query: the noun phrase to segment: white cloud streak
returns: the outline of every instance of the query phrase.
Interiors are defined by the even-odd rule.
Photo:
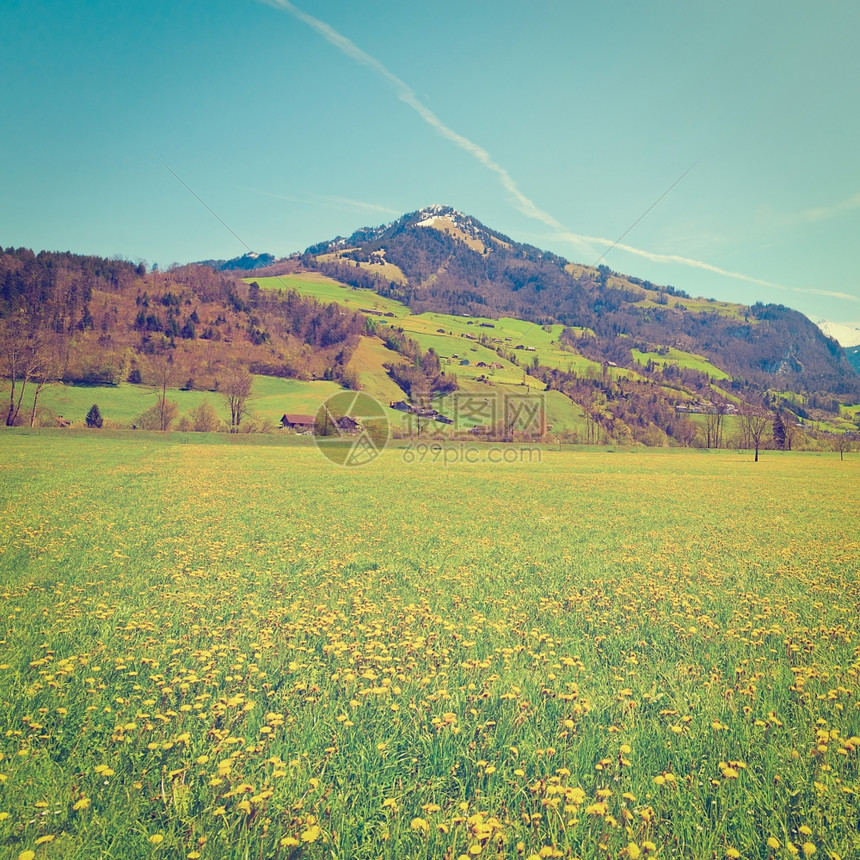
[[[376,59],[362,50],[349,39],[336,31],[324,22],[306,13],[287,0],[260,0],[273,7],[282,9],[309,26],[343,53],[373,71],[385,81],[400,99],[411,108],[432,128],[441,136],[472,156],[497,176],[501,184],[513,199],[517,207],[522,213],[555,229],[564,229],[562,224],[538,206],[520,191],[510,174],[490,156],[484,148],[447,126],[438,116],[419,100],[414,90]]]
[[[788,286],[727,270],[706,262],[677,255],[660,254],[647,251],[626,244],[618,243],[614,247],[630,254],[644,258],[657,263],[681,265],[706,271],[722,276],[783,291],[789,291],[807,294],[825,296],[859,302],[859,297],[842,292]],[[567,240],[579,244],[593,244],[610,247],[614,243],[608,239],[565,232],[558,234],[558,238]]]
[[[819,222],[830,219],[849,211],[860,208],[860,191],[852,196],[835,204],[828,206],[811,208],[789,218],[790,223],[796,224],[801,223]]]
[[[595,245],[616,248],[655,262],[676,264],[711,272],[726,277],[780,290],[825,296],[859,302],[858,297],[840,292],[786,286],[723,269],[709,263],[676,255],[657,254],[602,238],[573,233],[557,220],[522,193],[507,170],[496,162],[484,148],[447,126],[438,116],[419,100],[414,90],[402,80],[391,72],[378,60],[361,49],[356,44],[324,22],[300,9],[288,0],[259,0],[271,7],[285,11],[314,30],[342,53],[369,69],[383,79],[401,100],[411,108],[442,137],[453,143],[496,175],[501,185],[508,193],[521,213],[554,229],[557,237],[581,247]],[[820,221],[832,212],[842,211],[860,206],[860,193],[835,207],[809,211],[806,215]]]

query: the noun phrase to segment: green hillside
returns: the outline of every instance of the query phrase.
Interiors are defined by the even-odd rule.
[[[86,414],[93,403],[97,404],[108,427],[127,428],[132,426],[140,414],[156,404],[157,396],[155,391],[148,387],[126,383],[115,385],[70,385],[52,382],[46,386],[39,399],[39,412],[47,421],[49,416],[59,416],[77,426],[83,426]],[[313,414],[325,399],[341,388],[337,383],[325,381],[305,381],[256,375],[254,379],[254,395],[251,406],[251,417],[277,424],[284,412],[306,414]],[[168,389],[168,399],[177,403],[180,415],[188,413],[206,400],[212,405],[222,421],[229,422],[230,413],[224,398],[216,392]]]

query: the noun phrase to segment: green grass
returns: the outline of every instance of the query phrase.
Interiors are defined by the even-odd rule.
[[[388,375],[385,365],[406,363],[406,359],[401,355],[388,349],[379,338],[362,337],[350,360],[348,370],[358,373],[362,391],[386,406],[390,403],[407,399],[406,395]]]
[[[381,297],[372,291],[352,288],[315,274],[256,279],[262,289],[294,289],[302,295],[326,302],[336,302],[353,310],[371,310],[395,315],[391,317],[370,315],[383,325],[395,325],[400,327],[425,350],[432,347],[443,357],[450,358],[455,354],[468,359],[472,365],[479,361],[502,364],[503,368],[494,370],[492,375],[501,383],[517,384],[522,376],[522,369],[496,353],[497,347],[515,353],[521,366],[529,366],[535,358],[545,366],[584,373],[588,371],[600,372],[600,365],[561,345],[559,337],[564,327],[560,325],[540,326],[526,321],[505,317],[499,319],[431,313],[412,314],[406,305]],[[450,369],[467,378],[475,378],[487,372],[481,368],[460,367],[459,360],[452,360]],[[617,368],[614,372],[617,376],[636,377],[635,372]],[[464,336],[488,337],[489,345],[483,345]],[[524,346],[522,350],[514,350],[517,345]]]
[[[663,367],[672,364],[677,366],[694,370],[707,374],[714,380],[720,380],[731,379],[730,375],[714,365],[701,356],[671,347],[666,354],[655,352],[643,352],[636,349],[632,350],[634,360],[644,367],[650,359],[655,365]]]
[[[140,414],[156,403],[157,393],[145,386],[125,383],[113,386],[67,385],[53,382],[45,388],[39,399],[40,412],[45,416],[61,416],[72,422],[72,426],[83,426],[87,412],[93,404],[97,404],[108,426],[130,427]],[[341,389],[337,383],[322,381],[305,381],[262,376],[255,376],[251,414],[277,423],[285,412],[312,414],[325,399]],[[230,413],[223,396],[217,392],[170,390],[167,398],[177,403],[181,415],[187,413],[206,400],[215,408],[222,421],[229,422]]]
[[[860,627],[860,550],[854,513],[860,503],[860,458],[766,453],[760,462],[731,452],[524,451],[479,445],[419,449],[400,442],[364,469],[337,468],[303,440],[121,433],[12,431],[0,438],[0,574],[2,582],[0,845],[6,857],[33,850],[39,858],[345,858],[529,857],[662,858],[785,858],[808,842],[821,858],[858,856],[857,793],[860,789]],[[504,449],[516,462],[493,462]]]
[[[355,311],[364,308],[381,312],[392,312],[399,317],[409,312],[403,304],[380,296],[371,290],[352,288],[315,273],[264,278],[249,278],[245,281],[256,281],[262,289],[281,290],[292,289],[304,296],[316,299],[321,302],[328,303],[336,302]]]

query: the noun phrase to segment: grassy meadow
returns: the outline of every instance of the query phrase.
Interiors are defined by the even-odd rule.
[[[15,858],[612,858],[851,858],[860,856],[860,617],[859,458],[766,452],[758,464],[738,452],[543,450],[519,455],[517,446],[420,449],[399,442],[362,469],[334,467],[306,439],[44,431],[0,434],[0,564],[4,626],[0,651],[0,855]]]

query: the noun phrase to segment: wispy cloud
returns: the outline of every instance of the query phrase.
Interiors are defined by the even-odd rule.
[[[356,44],[323,21],[303,11],[288,0],[259,0],[270,6],[287,12],[310,27],[341,52],[377,74],[393,90],[397,97],[415,111],[434,131],[473,157],[495,175],[520,212],[555,230],[557,238],[570,242],[578,247],[599,247],[619,249],[655,262],[676,264],[707,271],[726,277],[780,290],[833,297],[853,301],[860,301],[859,297],[840,292],[786,286],[724,269],[709,263],[676,255],[657,254],[604,238],[587,236],[569,231],[564,225],[521,192],[514,180],[507,170],[493,159],[486,149],[447,126],[436,114],[420,101],[413,89],[401,79],[388,70],[381,62],[361,49]],[[806,216],[821,219],[836,211],[842,211],[860,206],[860,193],[836,206],[818,210],[809,210]]]
[[[793,224],[817,222],[828,220],[849,211],[860,208],[860,191],[849,198],[828,206],[818,207],[811,208],[795,214],[788,217],[788,221]]]
[[[856,302],[860,302],[860,297],[842,292],[789,286],[731,271],[706,262],[677,255],[661,254],[648,251],[600,237],[595,237],[565,232],[560,232],[556,237],[582,245],[614,246],[615,248],[657,263],[681,265],[706,271],[726,277],[779,290],[832,297]]]

